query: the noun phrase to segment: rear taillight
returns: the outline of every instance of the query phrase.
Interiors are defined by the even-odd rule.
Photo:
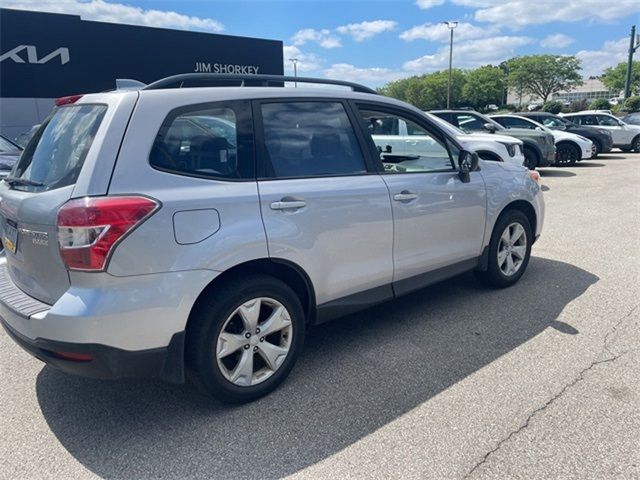
[[[115,196],[111,197],[88,197],[72,200],[63,205],[58,212],[57,226],[58,230],[58,239],[61,256],[68,269],[98,271],[104,270],[110,255],[117,243],[121,240],[133,229],[156,211],[159,207],[159,203],[146,197],[130,196]]]
[[[72,95],[70,96],[60,97],[55,100],[55,104],[56,106],[60,106],[72,104],[76,102],[81,98],[84,96],[82,95]]]

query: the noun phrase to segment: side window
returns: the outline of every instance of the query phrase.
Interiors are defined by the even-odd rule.
[[[467,131],[484,131],[484,122],[479,118],[469,114],[456,114],[457,123],[460,128]]]
[[[194,106],[179,109],[171,113],[164,122],[157,135],[150,154],[150,162],[153,167],[166,171],[180,174],[223,179],[247,179],[255,177],[254,172],[251,132],[242,130],[251,129],[245,124],[250,123],[249,106],[246,102],[238,105]],[[242,123],[245,128],[239,128]]]
[[[390,173],[410,173],[454,170],[448,150],[440,140],[425,128],[409,119],[396,114],[364,107],[359,107],[359,113],[368,132],[379,153],[385,172]],[[393,121],[406,125],[407,135],[398,137],[397,141],[391,146],[388,138],[382,138],[378,133],[377,126],[383,123]]]
[[[502,125],[507,128],[516,128],[535,129],[535,125],[524,120],[519,119],[511,117],[499,117],[493,119]]]
[[[267,156],[267,177],[294,177],[361,174],[366,172],[365,161],[349,118],[342,104],[337,102],[292,101],[289,102],[265,103],[261,105],[264,134],[264,143]],[[388,125],[386,131],[392,130],[394,126]]]
[[[596,117],[598,121],[598,124],[602,126],[619,126],[619,122],[614,118],[610,117],[606,115],[597,115]]]
[[[580,125],[587,125],[589,126],[598,125],[598,123],[594,115],[583,115],[582,116],[578,116],[570,117],[570,119],[576,121],[574,122]]]
[[[425,130],[415,124],[411,122],[410,121],[407,125],[407,134],[410,136],[422,136],[426,135],[426,134]]]

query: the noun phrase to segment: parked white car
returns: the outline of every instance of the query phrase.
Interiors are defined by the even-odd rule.
[[[376,128],[380,133],[375,133],[371,136],[376,146],[380,152],[396,156],[400,155],[413,156],[423,156],[427,154],[431,157],[444,154],[441,147],[435,140],[423,130],[401,119],[381,118],[376,119],[379,123]],[[489,134],[468,134],[437,117],[425,112],[430,119],[437,123],[451,135],[461,142],[465,148],[477,153],[482,160],[500,161],[520,165],[524,163],[523,146],[522,141],[508,136]]]
[[[491,117],[506,128],[524,128],[541,130],[552,134],[556,147],[556,166],[572,166],[578,161],[591,158],[594,153],[593,142],[583,136],[560,130],[553,130],[529,118],[516,115],[496,115]]]
[[[562,115],[566,118],[577,124],[587,126],[596,126],[611,132],[613,139],[613,146],[627,152],[633,150],[640,153],[640,125],[636,125],[628,124],[614,116],[610,114],[591,110],[593,111],[584,111]]]
[[[517,165],[523,165],[525,160],[523,152],[523,142],[513,137],[504,135],[484,133],[467,133],[444,120],[434,115],[426,113],[428,117],[439,124],[442,128],[457,139],[466,149],[476,152],[482,160],[486,160],[501,161]]]

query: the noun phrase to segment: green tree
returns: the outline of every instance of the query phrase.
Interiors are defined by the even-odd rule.
[[[418,108],[425,110],[446,108],[448,76],[448,71],[444,70],[420,76],[416,76],[391,82],[380,88],[379,92],[384,95],[399,99],[412,104]],[[457,68],[452,71],[451,102],[452,107],[463,105],[462,93],[465,81],[465,76],[463,72]]]
[[[609,110],[611,109],[611,105],[608,101],[608,100],[601,98],[592,101],[589,108],[593,110]]]
[[[605,69],[602,77],[602,81],[607,88],[616,95],[625,89],[625,83],[627,66],[627,62],[621,62],[616,66]],[[631,90],[632,94],[640,94],[640,61],[634,61],[632,65],[631,86]]]
[[[573,56],[547,55],[532,55],[513,58],[507,62],[509,72],[508,83],[517,92],[526,93],[537,96],[545,103],[552,94],[562,90],[568,90],[583,83],[580,73],[581,60]]]
[[[556,114],[562,112],[564,106],[562,102],[556,101],[550,101],[542,105],[542,111],[551,113]]]
[[[640,96],[630,96],[625,102],[624,107],[625,105],[625,110],[629,112],[636,112],[640,111]]]
[[[467,72],[463,89],[463,99],[467,104],[476,108],[482,108],[489,104],[501,105],[504,101],[504,94],[506,86],[506,75],[501,68],[491,65],[487,65]]]

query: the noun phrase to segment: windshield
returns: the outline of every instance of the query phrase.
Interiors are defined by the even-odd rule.
[[[20,150],[18,146],[12,143],[12,142],[1,136],[0,137],[0,152],[19,152]]]
[[[91,105],[87,104],[57,108],[48,119],[44,122],[29,143],[16,166],[12,177],[43,185],[36,187],[48,190],[74,184],[79,174],[85,159],[107,107],[103,105]],[[33,188],[22,185],[13,188]]]

